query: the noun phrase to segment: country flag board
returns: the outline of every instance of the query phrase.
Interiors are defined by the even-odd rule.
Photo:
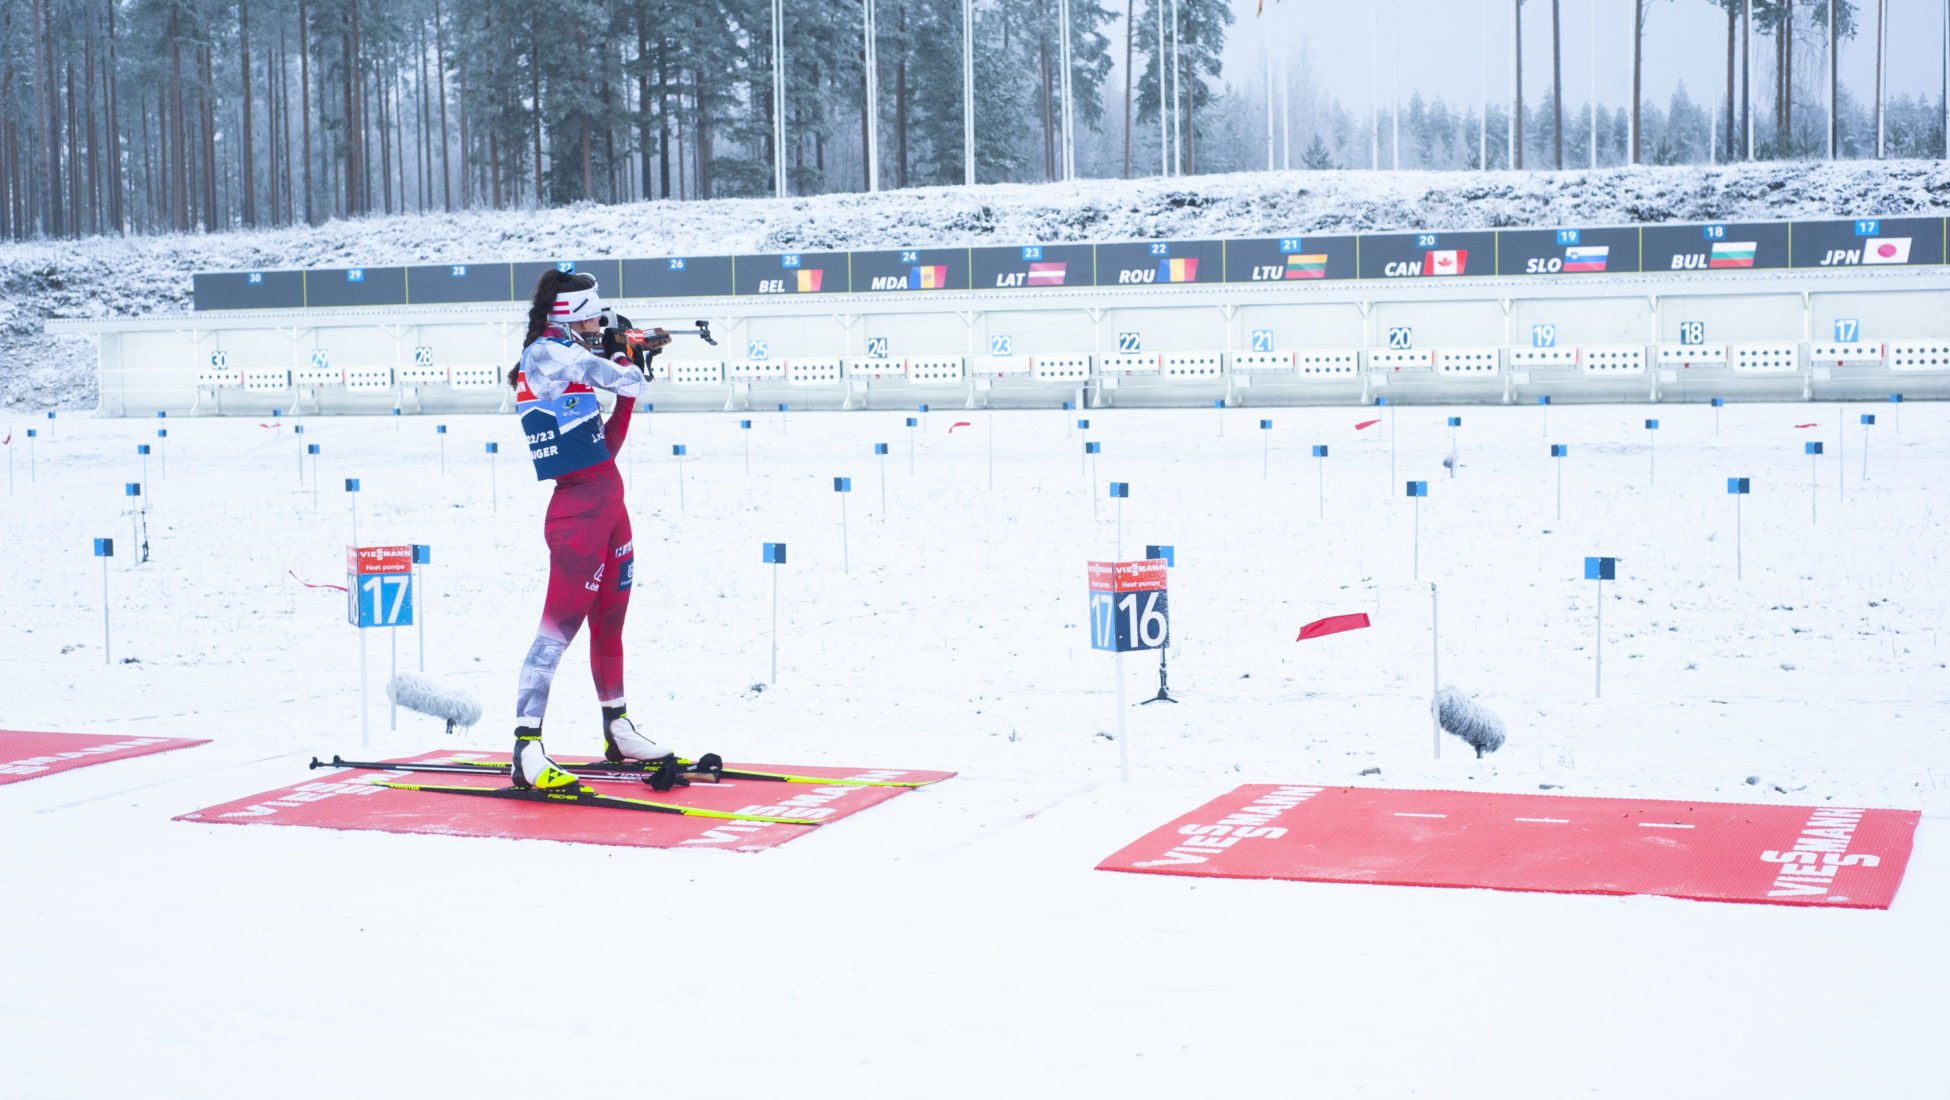
[[[1158,281],[1173,283],[1196,281],[1196,274],[1198,261],[1197,257],[1160,260],[1158,270]]]
[[[1065,284],[1066,262],[1032,262],[1029,266],[1026,283],[1031,286],[1060,286]]]
[[[909,288],[914,289],[942,289],[948,286],[948,268],[944,265],[932,265],[930,266],[915,266],[910,269]]]
[[[1608,259],[1609,246],[1574,246],[1566,248],[1563,265],[1563,272],[1605,272]]]
[[[1287,258],[1285,279],[1306,279],[1325,278],[1327,272],[1328,254],[1290,254]]]
[[[1716,242],[1712,244],[1709,260],[1709,268],[1750,268],[1754,266],[1756,242]]]
[[[1905,237],[1876,237],[1865,240],[1861,259],[1863,264],[1905,264],[1909,262],[1911,238]]]
[[[1439,276],[1458,275],[1464,274],[1466,264],[1467,250],[1433,250],[1426,253],[1425,264],[1423,271],[1425,275]]]
[[[802,269],[796,272],[797,278],[797,290],[801,293],[815,293],[820,291],[822,281],[823,269]]]

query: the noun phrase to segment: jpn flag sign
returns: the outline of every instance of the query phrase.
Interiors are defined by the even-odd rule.
[[[1342,632],[1370,627],[1369,617],[1365,612],[1345,615],[1332,616],[1311,622],[1302,627],[1296,641],[1308,640]]]
[[[1464,273],[1467,250],[1435,250],[1427,252],[1424,273],[1428,275],[1460,275]]]
[[[1908,264],[1911,239],[1906,237],[1900,238],[1888,238],[1874,237],[1867,240],[1864,244],[1862,256],[1862,264]]]

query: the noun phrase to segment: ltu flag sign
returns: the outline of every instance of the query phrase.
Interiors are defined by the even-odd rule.
[[[1909,262],[1911,238],[1870,238],[1865,243],[1862,260],[1862,264],[1905,264]]]
[[[1159,266],[1159,282],[1195,282],[1198,259],[1194,258],[1182,258],[1161,260]]]
[[[1712,245],[1709,263],[1709,268],[1731,268],[1740,267],[1751,268],[1754,264],[1756,242],[1717,242]]]
[[[1466,262],[1466,250],[1440,250],[1427,252],[1424,270],[1424,275],[1463,275]]]
[[[1586,246],[1584,247],[1567,247],[1563,267],[1564,272],[1605,272],[1608,258],[1608,246]]]
[[[797,291],[803,293],[820,292],[823,269],[802,269],[797,272]]]
[[[1295,254],[1287,256],[1285,279],[1293,279],[1325,278],[1329,258],[1327,254]]]
[[[1034,262],[1029,265],[1027,284],[1031,286],[1060,286],[1064,284],[1066,268],[1066,262]]]
[[[941,289],[947,286],[947,266],[916,266],[911,268],[909,287],[913,289]]]

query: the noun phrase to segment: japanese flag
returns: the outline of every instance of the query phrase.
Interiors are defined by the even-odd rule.
[[[1864,246],[1862,263],[1867,264],[1908,264],[1911,239],[1906,237],[1902,238],[1886,238],[1876,237],[1867,239]]]
[[[1466,250],[1438,250],[1427,252],[1424,270],[1425,275],[1463,275],[1466,259]]]

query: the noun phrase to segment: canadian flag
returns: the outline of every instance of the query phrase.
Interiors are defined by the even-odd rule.
[[[1466,261],[1466,250],[1439,250],[1427,252],[1424,270],[1424,275],[1463,275]]]

